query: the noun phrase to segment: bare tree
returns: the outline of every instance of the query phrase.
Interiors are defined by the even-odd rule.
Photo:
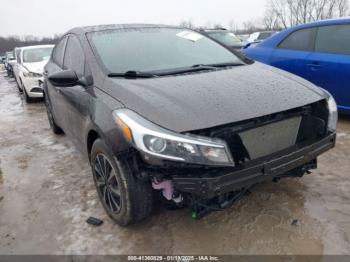
[[[242,30],[246,32],[251,32],[249,33],[256,31],[256,27],[254,22],[252,21],[245,21],[247,22],[243,22],[242,26]]]
[[[338,16],[340,17],[344,17],[348,15],[350,15],[349,10],[349,5],[348,1],[341,0],[337,0],[336,3],[336,7],[338,11]]]
[[[213,28],[216,29],[220,29],[224,28],[221,23],[215,23]]]
[[[270,9],[267,9],[265,13],[265,15],[262,22],[265,27],[265,29],[269,30],[273,30],[281,28],[280,27],[280,22],[277,14]]]
[[[228,24],[229,30],[233,32],[236,32],[238,29],[238,25],[234,20],[230,20]]]
[[[15,47],[19,47],[26,46],[42,44],[56,44],[61,36],[56,34],[52,37],[45,37],[41,38],[36,36],[33,36],[29,35],[20,37],[15,35],[10,36],[6,37],[1,37],[0,35],[0,54],[4,54],[6,51],[10,51],[14,50]]]
[[[194,22],[190,19],[189,20],[185,20],[181,21],[179,25],[182,27],[192,29],[196,28],[195,27],[195,26]]]
[[[349,8],[349,0],[269,0],[266,11],[264,19],[264,23],[266,27],[270,27],[274,24],[276,26],[281,26],[285,28],[305,23],[310,22],[326,19],[341,17],[347,15]]]

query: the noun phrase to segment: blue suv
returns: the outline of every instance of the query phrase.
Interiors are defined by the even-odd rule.
[[[344,113],[350,114],[350,19],[344,19],[326,20],[302,25],[288,29],[273,36],[259,44],[251,45],[243,49],[243,53],[250,58],[257,61],[277,67],[300,76],[329,91],[337,101],[339,110]]]

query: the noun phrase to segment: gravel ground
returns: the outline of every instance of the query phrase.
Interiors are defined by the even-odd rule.
[[[304,178],[286,179],[278,183],[269,182],[258,185],[253,192],[231,208],[223,212],[214,213],[199,221],[192,221],[189,210],[168,211],[161,207],[157,207],[151,218],[137,225],[126,228],[119,227],[108,218],[97,198],[89,166],[67,137],[54,135],[50,130],[42,101],[30,104],[26,104],[18,91],[14,80],[6,77],[3,70],[0,74],[0,254],[204,254],[350,254],[350,130],[350,118],[342,117],[339,122],[337,147],[319,158],[319,169]],[[101,227],[90,226],[85,221],[91,215],[105,220]]]

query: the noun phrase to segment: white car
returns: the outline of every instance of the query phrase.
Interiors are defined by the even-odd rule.
[[[246,43],[257,43],[261,42],[266,39],[275,34],[277,32],[275,31],[261,31],[263,32],[258,32],[252,33],[246,41],[248,42]]]
[[[13,52],[15,57],[16,62],[13,66],[13,74],[18,87],[20,91],[21,91],[19,83],[19,70],[20,60],[20,56],[21,48],[17,47],[16,47]]]
[[[51,55],[52,50],[55,45],[39,45],[35,46],[31,46],[25,47],[20,48],[16,71],[18,70],[17,74],[18,74],[17,80],[19,85],[19,89],[23,92],[26,102],[31,102],[32,98],[38,98],[43,97],[43,90],[41,84],[39,84],[43,82],[43,75],[44,67],[48,61]]]
[[[5,64],[5,68],[7,71],[7,75],[10,77],[14,76],[13,75],[13,66],[15,65],[16,61],[14,55],[12,51],[7,51],[9,52],[6,52]]]

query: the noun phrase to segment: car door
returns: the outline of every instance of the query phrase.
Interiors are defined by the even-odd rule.
[[[322,26],[318,28],[315,45],[315,52],[310,56],[309,67],[310,73],[312,76],[312,81],[317,85],[329,91],[334,97],[340,108],[350,110],[350,24],[341,24],[339,25],[334,25]]]
[[[84,81],[87,85],[86,87],[80,84],[68,87],[63,87],[60,93],[64,108],[62,111],[64,111],[66,121],[64,122],[65,127],[78,145],[82,145],[84,137],[83,130],[84,121],[88,115],[89,111],[88,110],[90,98],[88,82],[84,80],[89,78],[88,74],[90,75],[84,52],[79,39],[74,35],[70,35],[67,42],[64,58],[63,66],[64,70],[72,70],[77,74],[78,78]]]
[[[292,73],[302,77],[310,81],[311,77],[308,66],[310,57],[314,49],[315,40],[317,28],[304,28],[293,32],[281,41],[274,50],[270,58],[270,63],[271,65]]]
[[[66,131],[63,126],[63,124],[65,117],[63,110],[62,111],[63,105],[62,97],[60,94],[61,89],[51,84],[47,79],[49,75],[59,72],[63,70],[63,62],[65,50],[67,39],[67,37],[63,37],[55,47],[52,53],[51,59],[45,67],[44,71],[45,81],[44,85],[48,86],[47,87],[47,94],[55,121],[64,131]]]

